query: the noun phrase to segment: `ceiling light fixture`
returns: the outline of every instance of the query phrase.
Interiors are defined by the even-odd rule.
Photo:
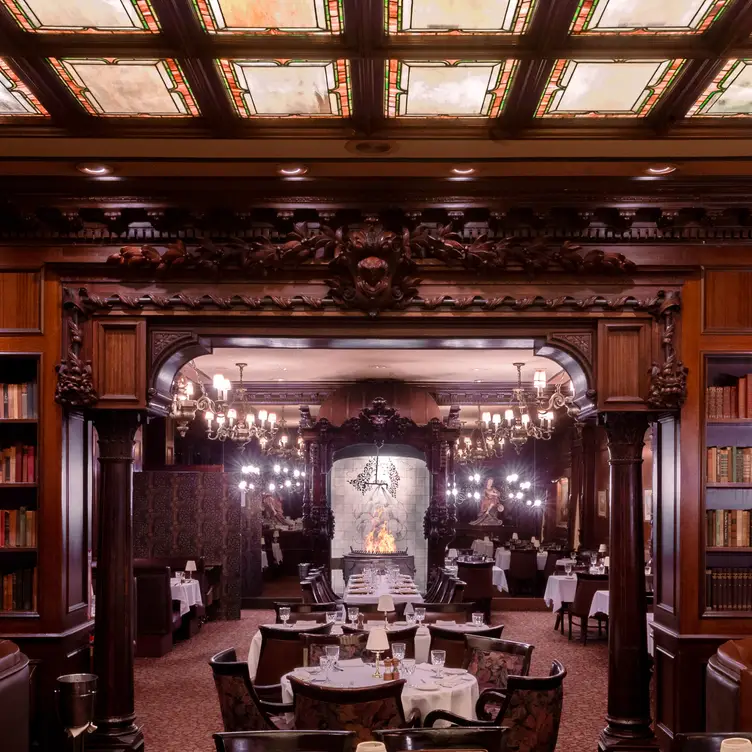
[[[308,172],[308,168],[304,165],[298,164],[292,164],[288,165],[280,165],[277,169],[277,173],[285,177],[298,177],[304,175]]]
[[[664,176],[672,173],[676,171],[677,167],[673,165],[669,164],[657,164],[651,166],[647,168],[647,173],[651,175],[658,176]]]
[[[457,166],[452,168],[452,172],[457,175],[465,176],[474,174],[476,170],[472,167],[468,166]]]
[[[111,166],[105,164],[91,163],[81,163],[76,166],[76,169],[80,172],[86,175],[100,177],[110,175],[115,171]]]

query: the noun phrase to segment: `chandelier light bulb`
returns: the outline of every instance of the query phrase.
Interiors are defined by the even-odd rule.
[[[451,492],[451,493],[453,497],[457,497],[458,495],[458,490],[457,488],[453,488]]]
[[[236,420],[237,416],[237,411],[232,408],[228,410],[227,416],[231,423]]]
[[[288,437],[287,435],[283,435],[280,439],[280,445],[283,447],[285,447],[288,441]]]
[[[512,500],[515,498],[515,494],[513,493],[509,493],[508,496],[509,499]]]
[[[260,468],[257,466],[255,466],[251,468],[251,471],[253,474],[260,475]]]
[[[206,420],[208,424],[211,424],[214,419],[214,413],[210,411],[206,410],[204,414]]]
[[[292,485],[292,483],[288,478],[287,480],[285,480],[284,485],[287,489],[288,488]]]
[[[218,414],[216,418],[218,424],[221,426],[224,424],[226,419],[224,414]]]
[[[289,468],[285,467],[283,467],[283,473],[285,473],[285,474],[289,472]]]
[[[306,473],[305,471],[301,471],[301,476],[304,477],[305,477]]]
[[[270,482],[268,486],[269,491],[273,491],[272,492],[276,490],[276,484],[272,482]]]
[[[221,390],[224,384],[224,377],[220,374],[215,374],[213,377],[213,385],[216,390]]]
[[[533,506],[536,507],[541,507],[542,505],[542,500],[540,499],[535,499],[533,503]]]
[[[486,424],[490,423],[491,421],[491,413],[489,412],[484,412],[482,415],[481,420]]]
[[[522,492],[517,492],[515,496],[517,500],[522,500],[524,495],[523,494]]]
[[[248,485],[248,489],[251,490],[255,490],[255,485],[253,483],[249,483]]]
[[[248,413],[246,416],[246,422],[249,424],[247,425],[251,425],[255,424],[256,417],[254,413]]]
[[[511,425],[514,419],[514,413],[512,409],[507,409],[506,411],[505,409],[504,417],[507,422]]]
[[[295,478],[299,478],[300,476],[300,472],[297,468],[293,471],[293,475]]]
[[[262,409],[258,413],[258,417],[259,421],[263,424],[266,420],[268,415],[267,411]]]
[[[277,420],[277,417],[275,413],[270,413],[268,417],[270,425],[273,427]]]
[[[194,390],[194,386],[192,382],[191,381],[187,381],[185,385],[185,393],[189,398],[193,396]]]
[[[516,482],[518,479],[518,475],[516,474],[511,474],[506,477],[506,481],[510,483]]]
[[[527,501],[526,499],[526,506],[532,506],[533,504],[532,500],[528,499]]]
[[[301,483],[299,482],[300,481],[296,482],[296,487],[300,488],[301,487]]]
[[[530,422],[530,418],[528,414],[524,413],[521,418],[521,421],[523,426],[527,426]]]
[[[238,485],[238,487],[241,491],[245,491],[247,487],[247,483],[245,480],[241,480]]]
[[[524,490],[529,489],[531,486],[531,482],[527,481],[526,482],[520,483],[520,488]]]
[[[492,419],[493,424],[496,426],[500,425],[501,419],[501,415],[498,413],[494,413]]]
[[[473,477],[473,479],[476,483],[480,481],[480,475],[479,473],[475,473]]]
[[[247,474],[250,472],[250,468],[249,467],[244,465],[244,466],[241,467],[241,473],[243,474]]]
[[[534,375],[533,383],[535,388],[540,390],[545,388],[547,384],[546,371],[543,369],[535,370]]]
[[[273,471],[275,474],[279,474],[281,470],[281,466],[279,464],[275,464],[273,467]]]

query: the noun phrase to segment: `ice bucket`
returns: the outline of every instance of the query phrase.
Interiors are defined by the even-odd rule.
[[[57,686],[56,690],[59,716],[62,725],[67,728],[77,728],[89,725],[94,719],[95,702],[97,689],[97,676],[89,673],[75,673],[61,676],[57,678]]]

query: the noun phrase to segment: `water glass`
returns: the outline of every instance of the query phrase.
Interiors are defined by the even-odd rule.
[[[334,624],[336,621],[337,616],[337,612],[326,612],[326,620],[328,624]]]
[[[569,577],[572,575],[572,565],[571,563],[567,563],[564,567],[566,576]]]
[[[353,627],[354,627],[358,618],[359,614],[359,607],[348,607],[347,612],[348,619],[351,621]]]
[[[474,626],[479,627],[483,627],[484,623],[484,614],[481,612],[472,612],[472,622]]]
[[[325,645],[325,655],[330,661],[332,667],[336,667],[340,656],[340,645]]]
[[[416,663],[415,659],[404,659],[401,663],[401,668],[406,678],[408,686],[412,686],[411,678],[415,671],[416,667]]]
[[[408,626],[409,627],[414,625],[416,621],[415,613],[405,613],[405,619]]]
[[[345,623],[346,619],[345,606],[341,604],[337,610],[336,622],[340,624]]]
[[[290,607],[279,607],[279,615],[282,622],[284,626],[287,626],[287,623],[290,617],[291,612]]]
[[[443,669],[446,659],[446,650],[431,650],[430,654],[431,664],[434,666],[436,678],[443,678]]]
[[[391,646],[392,658],[397,660],[401,662],[405,659],[406,649],[406,643],[393,643]]]
[[[414,607],[414,613],[416,621],[420,624],[422,624],[426,614],[426,609],[423,607]]]
[[[324,655],[319,658],[319,664],[320,668],[323,678],[321,681],[329,681],[329,672],[332,662],[328,655]]]

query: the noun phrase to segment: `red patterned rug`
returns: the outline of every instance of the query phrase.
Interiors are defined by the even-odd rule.
[[[210,752],[214,749],[211,734],[223,728],[208,658],[215,653],[229,647],[235,647],[240,658],[247,656],[251,639],[260,624],[273,620],[272,611],[243,611],[241,621],[207,623],[196,637],[176,646],[170,654],[158,659],[137,659],[135,668],[136,712],[144,731],[147,752]],[[504,637],[535,644],[530,675],[547,675],[553,658],[560,660],[567,670],[563,713],[557,752],[578,752],[596,748],[598,735],[605,724],[607,675],[607,647],[605,641],[589,643],[586,648],[576,641],[570,642],[553,629],[554,616],[550,613],[532,612],[494,613],[494,624],[505,623]]]

